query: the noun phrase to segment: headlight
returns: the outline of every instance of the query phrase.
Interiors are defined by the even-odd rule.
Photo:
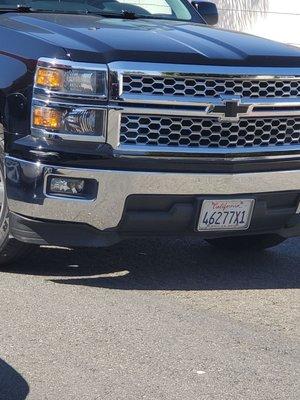
[[[105,141],[106,109],[97,109],[78,107],[53,107],[37,105],[33,104],[32,111],[32,131],[38,135],[57,137],[72,140],[83,140],[81,139],[92,141]]]
[[[69,96],[82,96],[106,98],[107,96],[107,67],[100,65],[94,65],[83,63],[74,63],[66,61],[59,61],[55,60],[46,62],[45,59],[41,59],[38,64],[35,76],[35,88],[43,89],[46,91]]]
[[[40,59],[38,63],[35,75],[34,83],[32,107],[31,129],[32,135],[37,136],[86,141],[105,142],[106,136],[106,126],[108,87],[108,73],[107,66],[95,64],[75,63],[68,61],[44,59]]]

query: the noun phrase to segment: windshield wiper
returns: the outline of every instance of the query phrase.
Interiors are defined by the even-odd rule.
[[[115,18],[132,20],[139,19],[160,19],[164,18],[152,15],[147,15],[137,14],[133,12],[126,10],[121,11],[123,12],[117,13],[111,12],[93,11],[85,9],[86,10],[62,11],[64,10],[46,9],[36,9],[32,7],[23,5],[19,5],[12,8],[0,8],[0,12],[7,12],[30,13],[47,13],[68,14],[95,15],[110,18]],[[167,18],[170,19],[172,18]]]
[[[30,6],[20,5],[15,6],[17,7],[0,7],[0,12],[8,12],[29,13],[47,13],[68,14],[88,14],[90,13],[92,14],[95,13],[89,10],[80,10],[68,11],[52,9],[42,9],[34,8]]]
[[[0,7],[0,12],[11,12],[28,13],[32,13],[40,11],[32,7],[23,5],[18,5],[15,7]]]
[[[119,13],[109,12],[104,12],[98,11],[100,12],[87,10],[85,12],[88,14],[100,15],[101,16],[111,18],[131,19],[143,18],[141,17],[144,17],[136,14],[136,13],[125,10],[121,10],[123,11]]]
[[[138,19],[161,19],[164,17],[160,17],[153,15],[149,15],[137,14],[133,12],[127,10],[123,10],[123,11],[119,13],[109,12],[95,11],[85,10],[85,14],[97,15],[109,18],[116,18],[133,20]]]
[[[126,10],[125,10],[120,13],[94,11],[88,10],[78,10],[70,11],[58,10],[52,9],[54,10],[44,9],[36,9],[32,7],[23,5],[18,5],[15,7],[7,7],[0,8],[0,12],[14,12],[25,13],[44,12],[49,13],[49,12],[65,14],[84,14],[99,15],[101,16],[114,18],[135,19],[139,17],[134,13]]]

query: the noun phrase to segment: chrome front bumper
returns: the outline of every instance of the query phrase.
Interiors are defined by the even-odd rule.
[[[105,170],[81,169],[44,165],[39,162],[34,163],[6,156],[6,164],[7,186],[9,206],[12,212],[28,217],[46,220],[84,223],[101,230],[117,227],[121,220],[126,200],[129,195],[147,194],[160,195],[232,195],[292,191],[300,191],[300,170],[254,173],[232,174],[213,174],[140,172]],[[50,196],[46,192],[46,183],[48,175],[93,179],[98,182],[98,192],[95,200],[83,200]]]

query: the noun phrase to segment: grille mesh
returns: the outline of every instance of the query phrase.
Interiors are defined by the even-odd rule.
[[[300,78],[295,80],[288,79],[284,80],[246,80],[234,78],[208,78],[160,77],[137,75],[124,75],[123,80],[123,89],[124,93],[162,96],[163,95],[175,96],[202,97],[218,97],[221,95],[234,95],[244,97],[256,98],[263,97],[267,98],[274,97],[300,97]]]
[[[221,122],[217,119],[207,118],[171,117],[167,116],[143,115],[145,116],[128,114],[122,116],[120,141],[122,145],[163,146],[206,148],[237,148],[241,147],[245,148],[292,145],[300,144],[300,117],[268,118],[242,119],[237,122]]]

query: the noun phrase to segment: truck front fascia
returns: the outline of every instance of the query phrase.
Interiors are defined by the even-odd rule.
[[[299,94],[295,88],[299,83],[300,69],[232,69],[224,72],[224,68],[196,66],[183,73],[177,70],[181,66],[151,65],[141,65],[141,70],[132,66],[109,65],[109,100],[101,104],[107,111],[106,143],[78,141],[28,136],[15,142],[13,147],[8,148],[6,160],[7,190],[10,210],[12,214],[12,232],[17,239],[39,244],[69,245],[97,245],[118,240],[125,235],[140,235],[151,232],[157,234],[204,235],[196,231],[195,225],[202,202],[206,199],[247,197],[255,200],[254,220],[250,230],[239,234],[252,234],[275,233],[284,237],[300,235],[299,218],[300,186],[299,149],[299,127],[300,109]],[[211,145],[181,145],[186,132],[193,142],[193,129],[184,125],[188,119],[195,119],[195,134],[199,136],[199,119],[212,125],[228,118],[225,100],[217,92],[215,97],[193,97],[189,96],[136,94],[124,93],[124,75],[129,74],[129,79],[140,81],[139,73],[146,74],[146,89],[150,78],[155,91],[157,86],[156,77],[160,80],[159,85],[167,85],[175,71],[179,80],[200,79],[231,81],[239,87],[241,79],[245,84],[246,92],[249,83],[254,86],[252,97],[232,96],[232,103],[246,115],[235,115],[233,121],[225,120],[224,124],[234,125],[239,119],[245,122],[266,119],[266,123],[285,117],[286,129],[274,125],[265,143],[256,143],[260,134],[255,132],[243,146],[236,141],[244,135],[234,131],[227,138],[234,141],[224,145],[225,137],[214,141],[215,133],[219,137],[222,131],[214,132],[214,126],[206,130]],[[82,180],[95,183],[93,195],[85,197],[57,195],[49,192],[49,181],[54,178]],[[291,93],[287,98],[277,97],[277,91],[271,87],[272,97],[263,99],[258,96],[256,85],[263,78],[272,85],[274,80],[282,81]],[[178,123],[178,116],[182,119],[182,126],[170,130],[170,139],[174,144],[160,141],[165,138],[166,126],[152,127],[159,118]],[[133,198],[133,204],[147,202],[146,196],[154,200],[150,210],[127,213],[128,205]],[[23,224],[43,232],[44,242],[39,242],[34,233],[22,236]],[[90,239],[75,239],[83,226]],[[61,241],[55,242],[55,231],[63,233]],[[271,137],[273,129],[277,132],[274,144]],[[216,232],[214,237],[221,237],[225,232]],[[45,232],[51,229],[51,241]],[[169,210],[159,208],[164,203]],[[177,82],[171,84],[176,90]],[[258,131],[263,129],[257,124]],[[162,68],[170,72],[162,72]]]

